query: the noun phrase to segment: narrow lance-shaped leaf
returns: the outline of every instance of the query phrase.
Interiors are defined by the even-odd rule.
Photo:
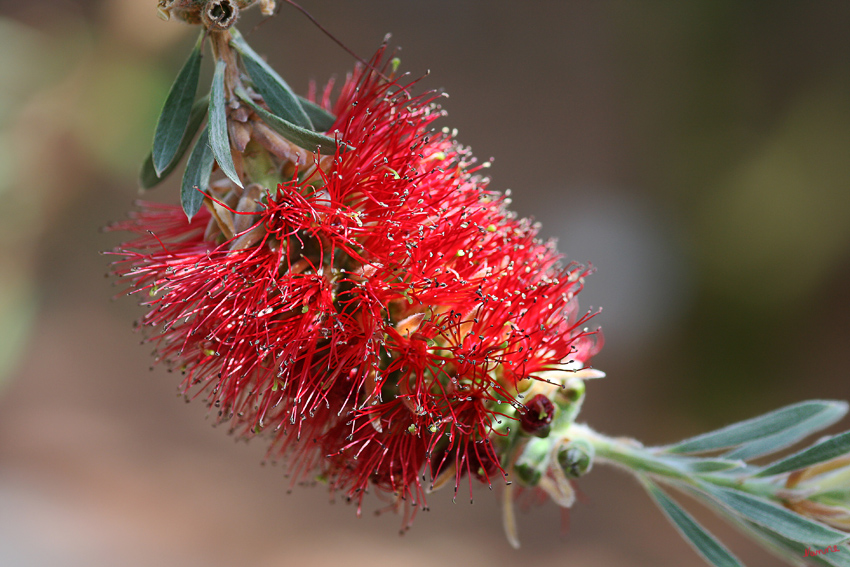
[[[661,455],[658,459],[685,472],[696,474],[716,473],[726,471],[743,470],[747,467],[745,462],[738,460],[731,460],[715,458],[703,458],[679,456],[667,456]]]
[[[235,169],[229,139],[227,124],[225,93],[225,82],[226,62],[220,59],[217,63],[211,88],[209,106],[209,142],[216,160],[224,173],[239,187],[243,186]]]
[[[288,140],[300,147],[312,152],[318,150],[324,154],[334,154],[338,144],[333,138],[297,126],[267,111],[255,103],[245,91],[238,91],[237,95],[250,106],[259,117],[274,130]],[[353,149],[349,146],[342,144],[342,151]]]
[[[190,120],[191,113],[199,81],[202,54],[201,49],[203,34],[201,34],[194,48],[173,84],[162,109],[155,132],[152,152],[154,169],[158,176],[162,177],[163,172],[174,159]]]
[[[768,501],[737,490],[714,486],[700,482],[699,489],[744,518],[764,528],[789,539],[810,545],[823,547],[838,544],[850,538],[850,534],[835,530]]]
[[[813,400],[791,405],[758,417],[744,421],[707,433],[688,439],[666,448],[670,452],[680,453],[701,452],[734,447],[758,439],[777,434],[783,431],[790,429],[820,413],[828,412],[832,415],[843,415],[848,410],[845,402]]]
[[[742,563],[709,532],[702,527],[696,520],[663,492],[658,486],[644,477],[642,480],[647,490],[668,518],[677,528],[683,537],[687,539],[698,553],[704,557],[708,562],[717,567],[743,567]]]
[[[778,433],[748,442],[725,454],[723,458],[749,460],[764,455],[770,454],[791,446],[808,436],[837,422],[844,416],[847,410],[847,405],[843,403],[835,403],[827,407],[822,411],[799,423]]]
[[[837,546],[837,548],[833,548],[830,552],[818,556],[822,557],[829,565],[836,567],[850,567],[850,550],[848,550],[846,546]]]
[[[738,523],[759,539],[766,545],[774,549],[782,557],[799,565],[807,565],[811,563],[828,567],[850,567],[850,551],[843,545],[830,548],[829,552],[818,553],[819,549],[813,549],[806,544],[790,540],[749,522],[742,521]]]
[[[177,151],[168,166],[158,175],[153,164],[153,153],[149,154],[148,158],[144,163],[139,177],[140,187],[145,190],[153,188],[164,180],[177,166],[197,133],[207,114],[208,108],[208,96],[205,97],[195,102],[192,108],[188,125],[179,146]]]
[[[231,44],[240,54],[246,69],[256,89],[263,97],[266,103],[275,114],[296,125],[310,130],[314,128],[312,121],[301,105],[297,97],[285,81],[252,49],[238,32],[232,30],[232,39]]]
[[[326,110],[317,104],[310,101],[300,96],[296,95],[302,107],[313,123],[313,129],[318,132],[327,132],[332,127],[336,120],[336,116]]]
[[[804,544],[791,541],[739,517],[730,517],[729,520],[748,535],[777,557],[782,559],[795,567],[810,567],[802,558],[802,552],[797,552],[800,547],[805,548]]]
[[[182,207],[189,220],[198,212],[204,200],[204,196],[209,186],[210,178],[214,164],[214,156],[209,143],[208,128],[205,128],[199,137],[189,157],[182,181],[181,194],[181,201]]]
[[[755,476],[768,476],[797,470],[835,458],[850,452],[850,430],[843,433],[826,439],[797,453],[793,454],[767,466]]]

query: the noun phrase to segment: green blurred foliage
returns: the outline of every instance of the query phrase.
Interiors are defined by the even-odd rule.
[[[686,226],[687,253],[696,274],[694,300],[681,331],[668,343],[679,379],[672,380],[690,397],[684,411],[701,414],[714,423],[738,414],[753,398],[781,400],[786,389],[799,390],[801,377],[808,375],[812,358],[819,358],[822,369],[840,364],[841,352],[821,353],[819,333],[806,333],[803,328],[817,323],[811,308],[830,299],[838,304],[825,307],[819,324],[842,333],[834,339],[840,345],[848,339],[846,294],[831,292],[845,276],[850,259],[850,42],[847,31],[850,5],[845,3],[745,2],[724,1],[679,3],[616,3],[608,12],[617,25],[617,41],[630,89],[627,107],[638,157],[636,181],[654,199],[665,203]],[[846,383],[842,376],[819,374],[818,386]]]
[[[160,102],[169,85],[169,71],[156,66],[147,52],[81,19],[55,12],[40,30],[14,20],[0,17],[0,50],[7,55],[0,59],[0,178],[0,196],[5,204],[0,211],[0,352],[0,381],[9,374],[23,348],[37,310],[40,283],[37,279],[40,236],[63,214],[63,207],[92,192],[97,179],[112,176],[130,180],[149,145]]]

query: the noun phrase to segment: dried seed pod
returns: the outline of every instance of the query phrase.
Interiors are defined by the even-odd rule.
[[[201,13],[201,18],[204,25],[209,29],[215,31],[223,31],[228,29],[236,23],[239,13],[239,5],[233,0],[214,0],[207,3]]]
[[[203,24],[210,29],[217,30],[229,29],[235,22],[240,10],[259,4],[262,14],[268,16],[273,15],[276,5],[275,0],[159,0],[157,6],[157,13],[160,18],[167,21],[173,16],[189,24]]]
[[[207,0],[159,0],[157,8],[157,12],[160,17],[165,20],[169,20],[172,15],[176,18],[190,24],[201,24],[201,13]]]

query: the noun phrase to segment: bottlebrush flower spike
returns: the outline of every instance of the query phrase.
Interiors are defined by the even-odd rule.
[[[483,168],[449,130],[435,131],[432,123],[443,115],[436,93],[413,95],[414,83],[395,77],[397,59],[386,62],[385,47],[349,77],[331,106],[332,82],[319,97],[300,98],[233,27],[241,10],[257,4],[268,14],[276,4],[270,0],[159,0],[158,12],[205,28],[168,95],[139,182],[150,189],[176,168],[192,143],[181,187],[181,208],[148,202],[112,228],[137,235],[115,251],[114,271],[149,310],[140,322],[159,359],[184,374],[181,389],[187,398],[201,397],[236,436],[268,438],[270,459],[286,459],[292,480],[319,478],[360,507],[369,489],[389,497],[392,509],[403,509],[406,528],[430,492],[452,483],[456,497],[461,483],[504,481],[503,522],[510,544],[520,546],[512,507],[515,483],[568,509],[575,501],[574,483],[599,463],[614,463],[637,478],[670,521],[708,563],[718,567],[740,566],[741,562],[667,493],[671,489],[687,492],[796,566],[810,557],[819,564],[850,565],[847,478],[850,432],[830,436],[763,466],[750,461],[785,450],[842,419],[850,406],[841,401],[807,400],[667,446],[647,447],[632,439],[605,436],[576,421],[585,396],[585,380],[605,376],[587,365],[601,346],[601,333],[583,327],[593,314],[580,312],[575,298],[590,270],[574,263],[563,266],[554,246],[536,240],[537,228],[508,211],[509,199],[489,190]],[[209,94],[196,100],[204,44],[210,45],[216,65]]]
[[[238,124],[252,124],[253,133],[243,152],[268,148],[286,177],[271,189],[253,182],[243,190],[225,178],[212,184],[204,207],[188,222],[180,208],[147,203],[113,229],[137,233],[137,238],[120,247],[114,273],[130,282],[128,293],[141,295],[148,310],[140,325],[150,327],[157,357],[185,374],[181,389],[189,397],[203,397],[236,434],[247,437],[264,435],[271,439],[270,458],[287,457],[294,478],[320,477],[360,505],[370,486],[392,494],[410,513],[425,505],[425,492],[453,479],[456,492],[464,475],[489,483],[509,465],[510,450],[496,439],[517,434],[521,416],[547,408],[540,396],[552,396],[600,348],[599,334],[583,328],[590,315],[580,313],[575,297],[590,270],[575,263],[563,267],[553,246],[536,240],[536,227],[508,211],[505,197],[490,191],[475,158],[446,131],[434,132],[432,122],[443,115],[436,93],[413,96],[411,86],[362,66],[348,78],[332,111],[337,117],[329,131],[346,144],[331,155],[313,154],[274,138],[251,117]],[[538,393],[532,409],[522,407],[523,390]],[[383,48],[371,62],[376,67],[384,55]],[[321,102],[330,111],[328,89]],[[426,468],[434,480],[423,485]]]

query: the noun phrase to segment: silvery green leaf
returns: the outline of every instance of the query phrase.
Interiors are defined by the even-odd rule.
[[[250,106],[254,111],[268,126],[288,140],[300,147],[312,152],[318,150],[324,154],[334,154],[338,144],[333,138],[300,127],[287,121],[282,118],[271,113],[256,104],[247,93],[241,91],[236,94]],[[343,145],[343,150],[353,149],[349,146]]]
[[[152,156],[154,169],[158,177],[162,177],[165,170],[174,160],[190,121],[191,113],[199,81],[201,62],[201,52],[202,34],[173,84],[165,102],[159,118],[154,137]]]
[[[676,459],[683,471],[695,474],[701,474],[722,472],[743,469],[747,466],[743,461],[715,458],[689,458],[683,459]]]
[[[220,59],[216,65],[210,94],[209,107],[209,140],[215,159],[226,176],[239,187],[243,186],[234,166],[229,139],[227,124],[225,93],[225,80],[226,62]]]
[[[815,556],[820,557],[829,564],[835,567],[850,567],[850,550],[844,546],[838,546],[837,550],[831,551],[822,555]]]
[[[730,510],[744,518],[772,532],[791,540],[810,545],[822,547],[839,544],[850,538],[850,534],[839,531],[804,517],[788,509],[761,498],[736,490],[700,483],[699,489]]]
[[[767,476],[794,471],[850,453],[850,430],[841,434],[827,438],[809,447],[769,465],[760,471],[756,476]]]
[[[813,557],[815,559],[819,559],[831,566],[836,567],[850,567],[850,551],[844,546],[835,546],[828,551],[824,550],[811,550],[810,553],[816,553]],[[817,551],[823,552],[818,555]]]
[[[805,544],[790,540],[750,522],[741,522],[740,525],[788,560],[793,562],[797,565],[807,565],[811,562],[828,567],[850,567],[850,552],[845,546],[835,546],[827,548],[820,548],[821,553],[817,553],[818,549],[814,549]],[[831,549],[827,553],[825,549]]]
[[[336,116],[326,110],[317,104],[310,101],[300,96],[296,95],[302,107],[311,120],[313,125],[313,129],[318,132],[327,132],[332,127],[336,120]]]
[[[839,421],[845,414],[847,410],[847,403],[833,403],[822,411],[790,427],[775,434],[748,442],[725,454],[723,458],[749,460],[764,455],[772,453],[791,446],[810,435],[827,427]]]
[[[755,418],[733,424],[723,428],[688,439],[666,448],[667,451],[675,453],[687,453],[702,452],[735,447],[759,439],[776,435],[784,431],[795,428],[799,424],[825,412],[832,416],[846,414],[848,407],[847,402],[812,400],[791,405]]]
[[[181,187],[181,201],[182,207],[189,220],[198,212],[204,200],[204,196],[209,186],[210,178],[214,164],[214,155],[209,143],[208,128],[205,128],[199,137],[188,160]]]
[[[172,160],[162,172],[158,176],[153,163],[153,153],[149,154],[148,158],[144,163],[139,177],[140,187],[145,190],[153,188],[165,179],[177,166],[197,133],[207,114],[208,108],[208,97],[205,97],[195,102],[192,108],[188,125],[178,148]]]
[[[313,123],[290,87],[247,43],[239,32],[231,31],[233,38],[230,44],[240,53],[244,65],[256,89],[263,97],[265,102],[274,113],[297,126],[310,130],[314,129]]]
[[[702,527],[695,519],[670,498],[655,484],[646,478],[642,479],[646,489],[668,518],[676,527],[680,533],[706,561],[717,567],[743,567],[742,563],[709,532]]]

